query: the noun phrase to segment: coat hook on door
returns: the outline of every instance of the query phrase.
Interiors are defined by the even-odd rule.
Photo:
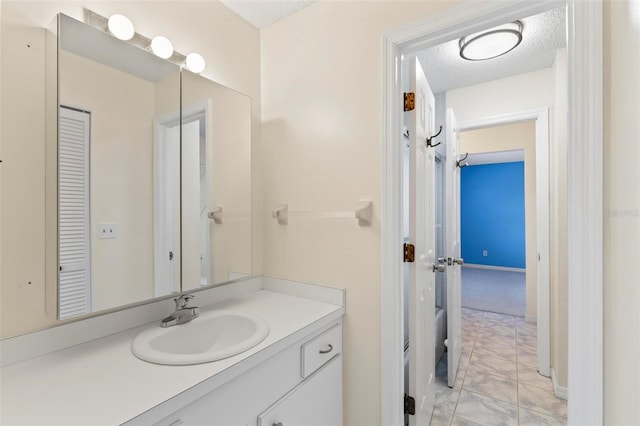
[[[435,147],[441,144],[441,142],[435,143],[437,144],[432,144],[432,140],[436,137],[440,135],[442,131],[442,124],[439,128],[438,132],[430,137],[426,138],[426,146],[429,147]]]
[[[463,158],[459,159],[456,163],[457,167],[462,168],[463,168],[470,165],[466,162],[465,161],[470,153],[466,153]]]

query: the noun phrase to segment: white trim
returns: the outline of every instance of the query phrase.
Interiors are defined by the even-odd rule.
[[[505,271],[510,272],[526,272],[526,269],[524,268],[506,267],[490,265],[475,264],[471,264],[465,263],[462,268],[482,269],[491,270]]]
[[[525,314],[525,321],[529,323],[537,323],[537,317],[532,315]]]
[[[181,254],[174,249],[174,254],[178,254],[178,260],[172,264],[166,264],[163,260],[170,248],[179,246],[179,242],[174,243],[171,239],[164,238],[166,230],[173,225],[167,216],[166,205],[176,195],[170,193],[165,185],[167,177],[165,171],[168,155],[165,143],[169,140],[171,128],[180,125],[180,111],[178,110],[155,118],[153,123],[154,129],[153,171],[154,215],[154,296],[157,297],[179,291],[174,288],[172,280],[175,274],[175,263],[179,263]]]
[[[558,384],[556,375],[555,371],[552,367],[551,370],[551,378],[555,396],[560,399],[567,400],[568,398],[568,389],[565,385],[565,387],[561,386]]]
[[[401,56],[398,38],[383,37],[383,129],[382,166],[383,174],[381,215],[382,219],[381,234],[381,343],[381,425],[403,425],[404,411],[404,331],[403,327],[404,317],[402,269],[402,259],[401,252],[404,239],[402,224],[403,164],[403,145],[398,143],[398,136],[402,134],[400,109],[401,77]]]
[[[511,124],[521,122],[535,120],[536,185],[536,248],[538,261],[536,269],[537,277],[537,347],[538,371],[546,377],[550,377],[550,325],[549,310],[550,248],[549,237],[550,233],[549,188],[549,107],[539,109],[503,114],[471,121],[459,125],[459,132],[491,127],[507,123]]]
[[[570,99],[569,132],[569,199],[569,283],[569,384],[573,392],[569,406],[569,424],[602,424],[603,395],[602,320],[602,48],[602,3],[569,0],[568,71]],[[382,151],[381,294],[381,420],[383,425],[402,425],[404,388],[402,339],[403,333],[401,263],[401,244],[403,240],[401,224],[402,210],[401,193],[402,159],[401,146],[398,142],[401,132],[400,110],[401,106],[400,55],[450,40],[482,27],[505,22],[561,6],[564,2],[523,0],[514,2],[473,2],[452,8],[442,13],[384,34],[382,38]]]
[[[571,391],[571,397],[568,402],[568,424],[573,425],[603,424],[603,185],[603,2],[574,0],[569,2],[568,15],[568,78],[569,92],[568,147],[567,154],[569,159],[567,180],[568,206],[568,296],[569,303],[568,318],[568,387]]]

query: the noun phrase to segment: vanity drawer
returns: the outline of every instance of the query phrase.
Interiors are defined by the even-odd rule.
[[[337,325],[305,343],[301,347],[301,377],[306,378],[335,356],[341,353],[342,349],[342,325]]]

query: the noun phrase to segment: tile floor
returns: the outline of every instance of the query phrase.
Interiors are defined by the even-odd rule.
[[[566,425],[566,401],[555,397],[550,379],[538,374],[536,368],[536,328],[534,324],[525,322],[523,318],[463,308],[462,332],[463,340],[462,355],[454,388],[448,388],[447,383],[446,353],[437,369],[435,407],[430,424],[434,426],[445,425]]]

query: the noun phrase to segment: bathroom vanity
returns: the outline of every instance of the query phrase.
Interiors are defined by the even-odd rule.
[[[131,343],[138,334],[150,327],[159,327],[159,320],[52,352],[31,358],[49,342],[56,340],[52,333],[65,331],[52,329],[42,331],[42,336],[21,337],[22,341],[3,340],[1,352],[16,359],[18,352],[25,359],[2,368],[2,409],[0,423],[9,425],[26,424],[93,424],[161,425],[170,426],[197,424],[226,425],[342,425],[342,317],[344,313],[344,291],[330,288],[264,277],[259,277],[196,293],[203,314],[212,310],[251,314],[262,318],[269,324],[269,333],[261,343],[240,354],[213,362],[191,365],[160,365],[138,359],[131,353]],[[203,304],[213,300],[218,300],[209,306]]]

